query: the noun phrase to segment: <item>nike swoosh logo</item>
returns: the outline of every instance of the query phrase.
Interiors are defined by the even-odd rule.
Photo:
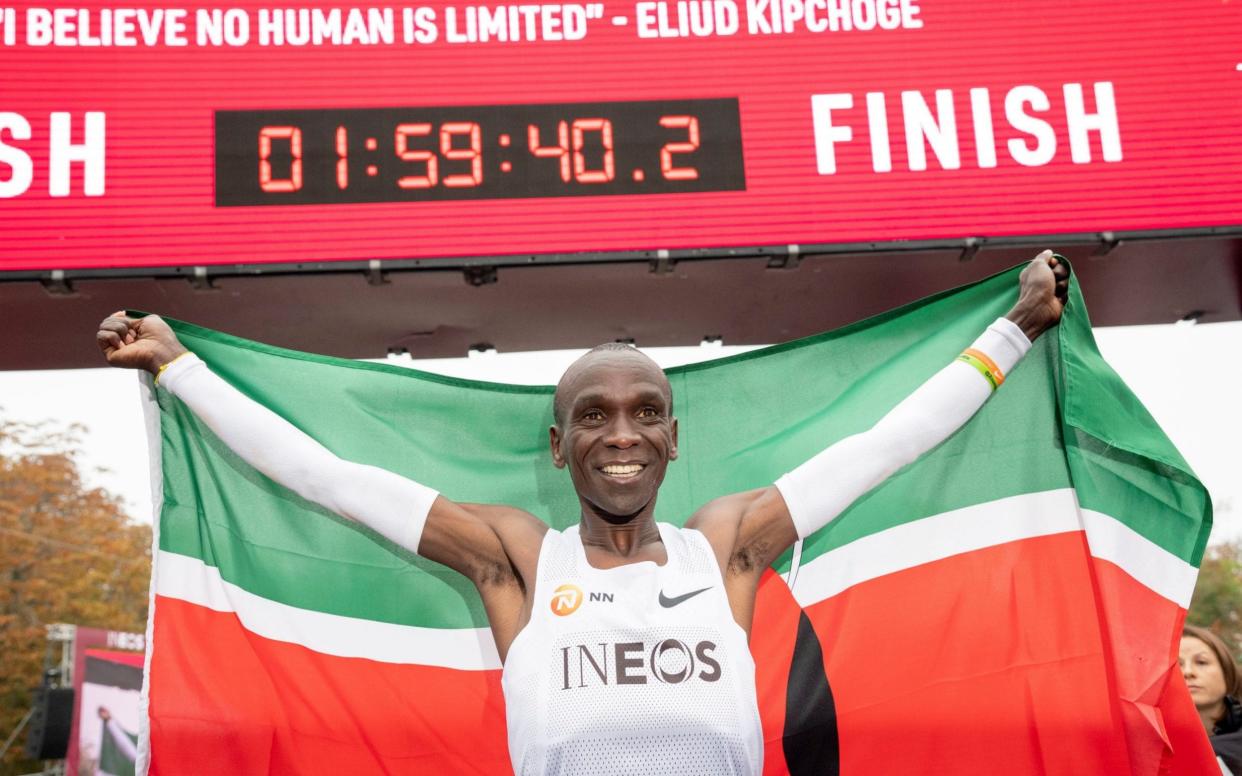
[[[659,596],[659,602],[662,607],[669,608],[674,607],[699,594],[711,589],[711,585],[709,587],[683,594],[672,598],[668,597],[661,590]]]

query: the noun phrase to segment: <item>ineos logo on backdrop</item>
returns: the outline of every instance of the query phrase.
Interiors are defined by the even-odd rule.
[[[562,584],[554,590],[550,605],[553,613],[559,616],[566,616],[575,612],[580,606],[583,600],[583,591],[578,586],[571,584]]]

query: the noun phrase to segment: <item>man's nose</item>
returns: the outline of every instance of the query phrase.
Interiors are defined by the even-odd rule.
[[[636,427],[631,418],[622,416],[615,419],[610,425],[606,439],[606,443],[610,446],[625,449],[636,445],[642,440]]]

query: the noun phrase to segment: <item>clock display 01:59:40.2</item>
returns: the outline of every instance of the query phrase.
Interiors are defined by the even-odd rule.
[[[215,201],[217,206],[279,205],[640,194],[742,190],[745,184],[738,101],[729,99],[370,109],[221,111],[215,113]]]

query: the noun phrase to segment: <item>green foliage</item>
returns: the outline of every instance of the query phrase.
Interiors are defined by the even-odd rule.
[[[1221,636],[1237,658],[1242,662],[1242,539],[1210,546],[1205,554],[1187,618],[1187,623],[1211,629]]]
[[[0,420],[0,741],[7,737],[30,708],[33,689],[41,679],[46,648],[45,625],[60,622],[131,631],[145,630],[150,559],[151,526],[132,523],[116,499],[101,490],[83,487],[76,459],[80,429],[18,424]],[[24,731],[0,763],[0,774],[21,774],[39,770],[39,764],[23,758]]]

